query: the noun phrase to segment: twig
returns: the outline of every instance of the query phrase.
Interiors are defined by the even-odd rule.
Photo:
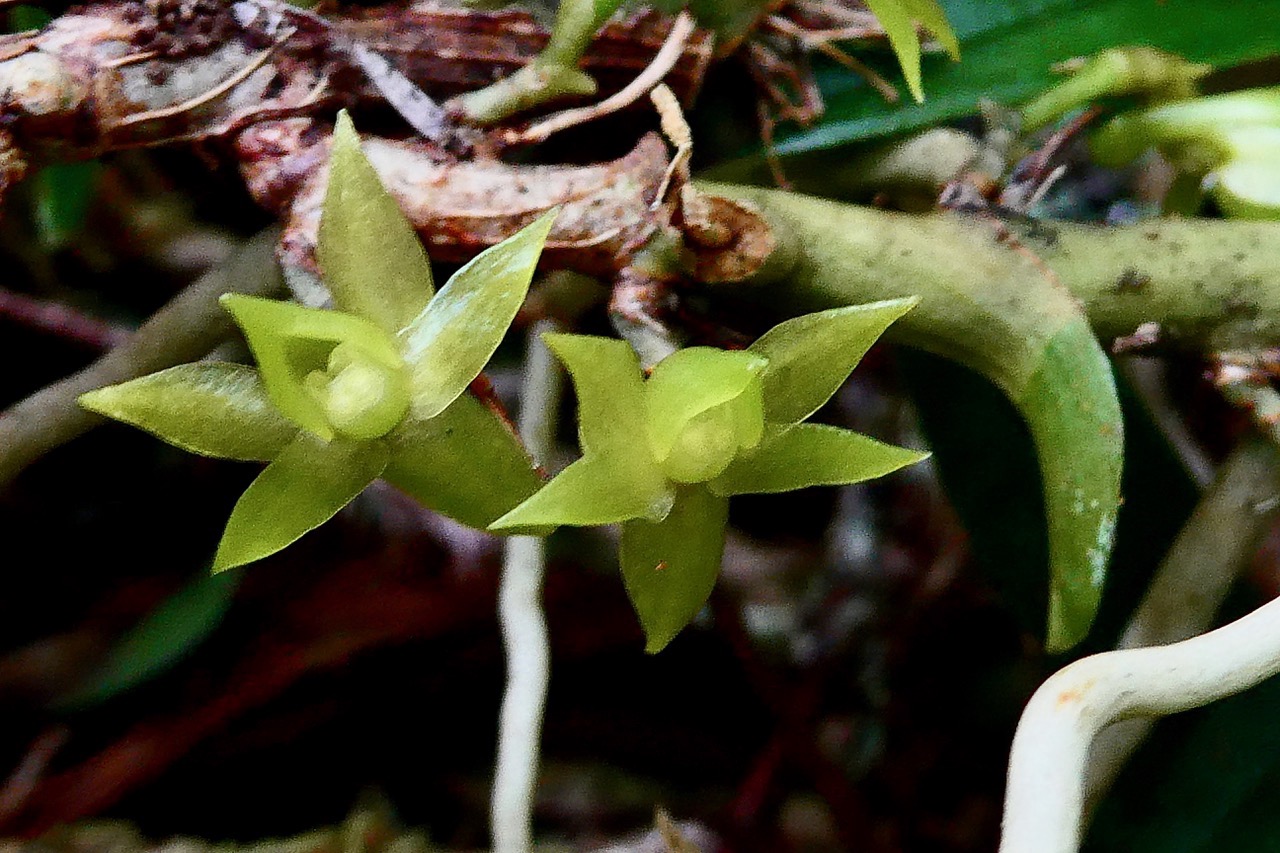
[[[1188,474],[1200,489],[1206,489],[1214,480],[1214,466],[1207,453],[1190,430],[1182,414],[1170,399],[1167,388],[1168,364],[1166,360],[1136,356],[1116,360],[1117,369],[1127,380]]]
[[[675,66],[683,54],[686,43],[697,27],[693,19],[687,12],[681,12],[676,19],[666,40],[647,68],[626,86],[610,97],[590,106],[565,110],[554,114],[520,132],[514,133],[506,140],[511,144],[531,144],[543,141],[555,133],[585,122],[595,120],[626,108],[652,90]]]
[[[65,726],[57,725],[42,732],[30,746],[22,759],[10,775],[0,786],[0,820],[4,820],[17,812],[26,801],[44,774],[50,762],[67,741],[70,732]]]
[[[231,333],[233,325],[217,299],[226,291],[266,295],[281,289],[281,279],[273,254],[276,234],[273,228],[250,239],[225,262],[211,270],[157,312],[125,342],[82,371],[41,390],[0,413],[0,487],[11,481],[20,471],[48,451],[70,441],[103,421],[101,417],[79,408],[77,398],[85,392],[131,379],[174,365],[201,358]]]
[[[1076,853],[1080,841],[1084,775],[1089,748],[1097,732],[1114,721],[1137,716],[1160,716],[1199,707],[1252,687],[1280,671],[1280,599],[1275,599],[1240,619],[1214,631],[1171,645],[1109,652],[1082,659],[1059,671],[1037,690],[1025,709],[1014,737],[1008,777],[1001,853]]]
[[[1118,645],[1123,650],[1180,641],[1206,630],[1237,577],[1247,566],[1280,510],[1280,450],[1268,441],[1253,439],[1245,440],[1222,464],[1217,478],[1175,540]],[[1124,764],[1150,731],[1153,720],[1137,719],[1120,722],[1101,731],[1093,744],[1085,784],[1085,801],[1091,806],[1104,796]]]
[[[532,847],[532,814],[542,722],[549,677],[549,649],[547,629],[541,601],[545,563],[544,541],[540,537],[517,536],[509,538],[498,594],[499,617],[508,664],[507,684],[500,713],[497,756],[491,803],[491,828],[494,853],[527,853]],[[554,322],[542,320],[533,326],[527,351],[525,384],[519,421],[521,437],[537,463],[545,465],[553,445],[562,376],[551,354],[541,340],[541,333],[554,330]]]
[[[54,301],[46,300],[0,288],[0,317],[29,328],[37,329],[96,350],[108,350],[126,340],[133,330],[85,314],[70,306]]]
[[[773,15],[768,20],[769,24],[781,31],[798,39],[806,47],[820,52],[859,75],[881,95],[887,103],[894,104],[899,103],[900,95],[896,87],[873,69],[838,47],[832,42],[858,38],[867,35],[865,28],[855,27],[813,31],[807,31],[781,16]]]

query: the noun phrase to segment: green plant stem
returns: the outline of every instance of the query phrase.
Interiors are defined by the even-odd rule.
[[[1142,322],[1160,323],[1160,345],[1199,351],[1248,350],[1280,344],[1280,223],[1200,220],[1165,220],[1126,227],[1014,222],[961,214],[906,215],[763,189],[702,184],[707,192],[748,200],[760,210],[779,241],[773,257],[753,280],[714,286],[716,295],[753,301],[788,315],[915,294],[921,296],[920,306],[889,329],[889,337],[967,362],[1006,359],[1001,337],[1007,330],[991,323],[991,310],[1010,315],[1057,310],[1038,305],[1025,283],[1043,279],[1047,267],[1083,307],[1096,334],[1105,339],[1131,334]],[[1004,232],[1016,239],[1023,250],[1000,238]]]
[[[545,49],[527,65],[509,76],[481,89],[463,94],[454,100],[453,105],[470,121],[481,124],[491,124],[554,99],[570,95],[591,95],[597,90],[591,77],[577,67],[594,34],[620,4],[615,0],[562,0],[550,40]]]
[[[267,296],[283,288],[274,253],[277,232],[273,227],[249,239],[225,261],[201,277],[147,320],[129,339],[80,372],[44,388],[0,413],[0,487],[45,453],[85,433],[105,419],[78,406],[77,397],[86,392],[146,375],[182,363],[198,360],[232,334],[234,325],[217,299],[227,291]]]
[[[1215,480],[1176,539],[1131,620],[1118,646],[1123,649],[1159,645],[1187,639],[1208,628],[1235,580],[1249,564],[1280,510],[1280,450],[1272,441],[1252,437],[1242,442],[1222,464]],[[1085,782],[1086,803],[1097,803],[1105,794],[1134,750],[1141,744],[1155,722],[1149,718],[1118,722],[1102,730],[1094,741]]]
[[[545,568],[545,542],[541,537],[515,536],[508,538],[499,591],[499,617],[508,667],[507,682],[500,714],[497,755],[491,801],[491,828],[494,853],[525,853],[532,849],[532,812],[539,759],[540,738],[549,676],[550,654],[547,629],[541,601]],[[537,463],[545,464],[554,446],[556,416],[564,375],[541,338],[541,333],[555,330],[554,322],[540,321],[531,329],[526,359],[526,372],[519,423],[521,437]]]

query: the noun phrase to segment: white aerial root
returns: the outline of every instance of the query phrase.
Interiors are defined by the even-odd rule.
[[[1083,784],[1090,744],[1100,729],[1117,720],[1138,716],[1160,716],[1201,706],[1249,688],[1280,671],[1280,599],[1275,599],[1235,622],[1205,634],[1170,645],[1108,652],[1081,659],[1050,677],[1032,697],[1023,714],[1014,737],[1007,786],[1001,853],[1076,853],[1081,835]]]
[[[1193,637],[1211,626],[1217,612],[1236,579],[1247,569],[1263,538],[1274,524],[1280,504],[1280,449],[1262,437],[1243,440],[1220,466],[1215,480],[1175,540],[1117,646],[1123,649],[1162,645]],[[1104,728],[1093,741],[1084,788],[1086,814],[1105,795],[1115,778],[1154,725],[1154,720],[1134,717]]]
[[[526,853],[532,849],[532,812],[539,758],[539,745],[549,677],[548,635],[541,601],[545,563],[544,544],[540,537],[516,536],[508,538],[498,597],[498,610],[508,668],[507,683],[500,714],[497,755],[490,812],[493,853]],[[546,463],[554,440],[556,414],[563,377],[551,354],[541,340],[541,334],[554,328],[550,321],[541,321],[531,330],[519,423],[521,438],[538,463]]]

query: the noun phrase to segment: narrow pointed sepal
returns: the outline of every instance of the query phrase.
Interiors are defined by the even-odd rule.
[[[680,488],[670,512],[662,522],[630,521],[623,525],[620,551],[621,565],[626,589],[646,634],[646,652],[660,652],[697,614],[709,598],[719,572],[724,546],[729,500],[713,494],[701,485]]]
[[[584,454],[615,457],[641,458],[651,467],[652,456],[645,447],[645,443],[628,424],[633,423],[644,410],[644,381],[640,363],[632,347],[624,341],[594,336],[549,332],[543,336],[544,342],[570,373],[578,400],[579,441]]]
[[[435,416],[461,395],[489,361],[525,299],[547,237],[559,209],[548,212],[510,238],[486,250],[460,269],[400,334],[401,352],[409,368],[414,414],[423,419]]]
[[[429,508],[474,528],[483,529],[533,494],[543,482],[527,452],[509,426],[473,396],[465,393],[433,419],[420,419],[411,414],[385,438],[392,451],[384,478]]]
[[[431,266],[418,236],[362,151],[360,140],[346,112],[340,112],[334,131],[329,164],[329,177],[318,236],[317,253],[325,284],[333,297],[335,308],[369,319],[390,334],[396,334],[421,313],[434,293]]]
[[[641,425],[645,406],[643,373],[633,349],[624,341],[591,336],[568,334],[546,334],[544,339],[548,347],[571,373],[578,402],[579,441],[585,457],[607,461],[611,468],[610,476],[630,506],[652,506],[659,495],[667,495],[666,480],[658,466]],[[658,518],[652,511],[639,511],[624,518],[643,517]],[[559,524],[575,524],[580,522],[561,520]]]
[[[212,571],[219,572],[259,560],[281,550],[331,518],[380,476],[387,463],[388,451],[383,442],[356,442],[339,438],[327,443],[305,432],[301,432],[254,481],[235,506],[215,556]]]
[[[852,484],[880,477],[927,458],[930,454],[886,444],[856,432],[826,425],[802,423],[783,429],[772,429],[756,452],[738,457],[723,474],[709,483],[710,490],[724,496],[752,493],[779,493],[812,486]]]
[[[605,525],[640,518],[657,521],[670,511],[674,497],[673,492],[659,481],[656,488],[647,490],[633,480],[621,475],[608,459],[597,457],[584,457],[570,465],[534,495],[491,525],[492,530],[505,532],[532,528],[553,527],[562,525],[581,526]]]
[[[82,407],[149,432],[167,442],[187,451],[207,456],[246,461],[268,461],[276,457],[298,432],[298,427],[280,415],[271,404],[257,371],[247,366],[226,363],[206,362],[182,365],[81,395],[79,402]]]
[[[756,341],[748,350],[767,358],[768,365],[761,374],[766,420],[778,424],[797,423],[809,417],[831,398],[875,342],[891,324],[918,304],[918,298],[908,297],[861,305],[841,307],[800,316],[777,325]]]

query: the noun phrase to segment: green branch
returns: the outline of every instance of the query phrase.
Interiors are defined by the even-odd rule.
[[[128,340],[79,373],[44,388],[0,414],[0,487],[9,482],[22,470],[45,453],[77,437],[105,420],[102,416],[81,408],[77,401],[81,394],[200,358],[233,334],[231,318],[217,301],[227,291],[268,296],[282,287],[274,250],[278,233],[272,228],[248,240],[225,261],[212,269],[151,317]]]

